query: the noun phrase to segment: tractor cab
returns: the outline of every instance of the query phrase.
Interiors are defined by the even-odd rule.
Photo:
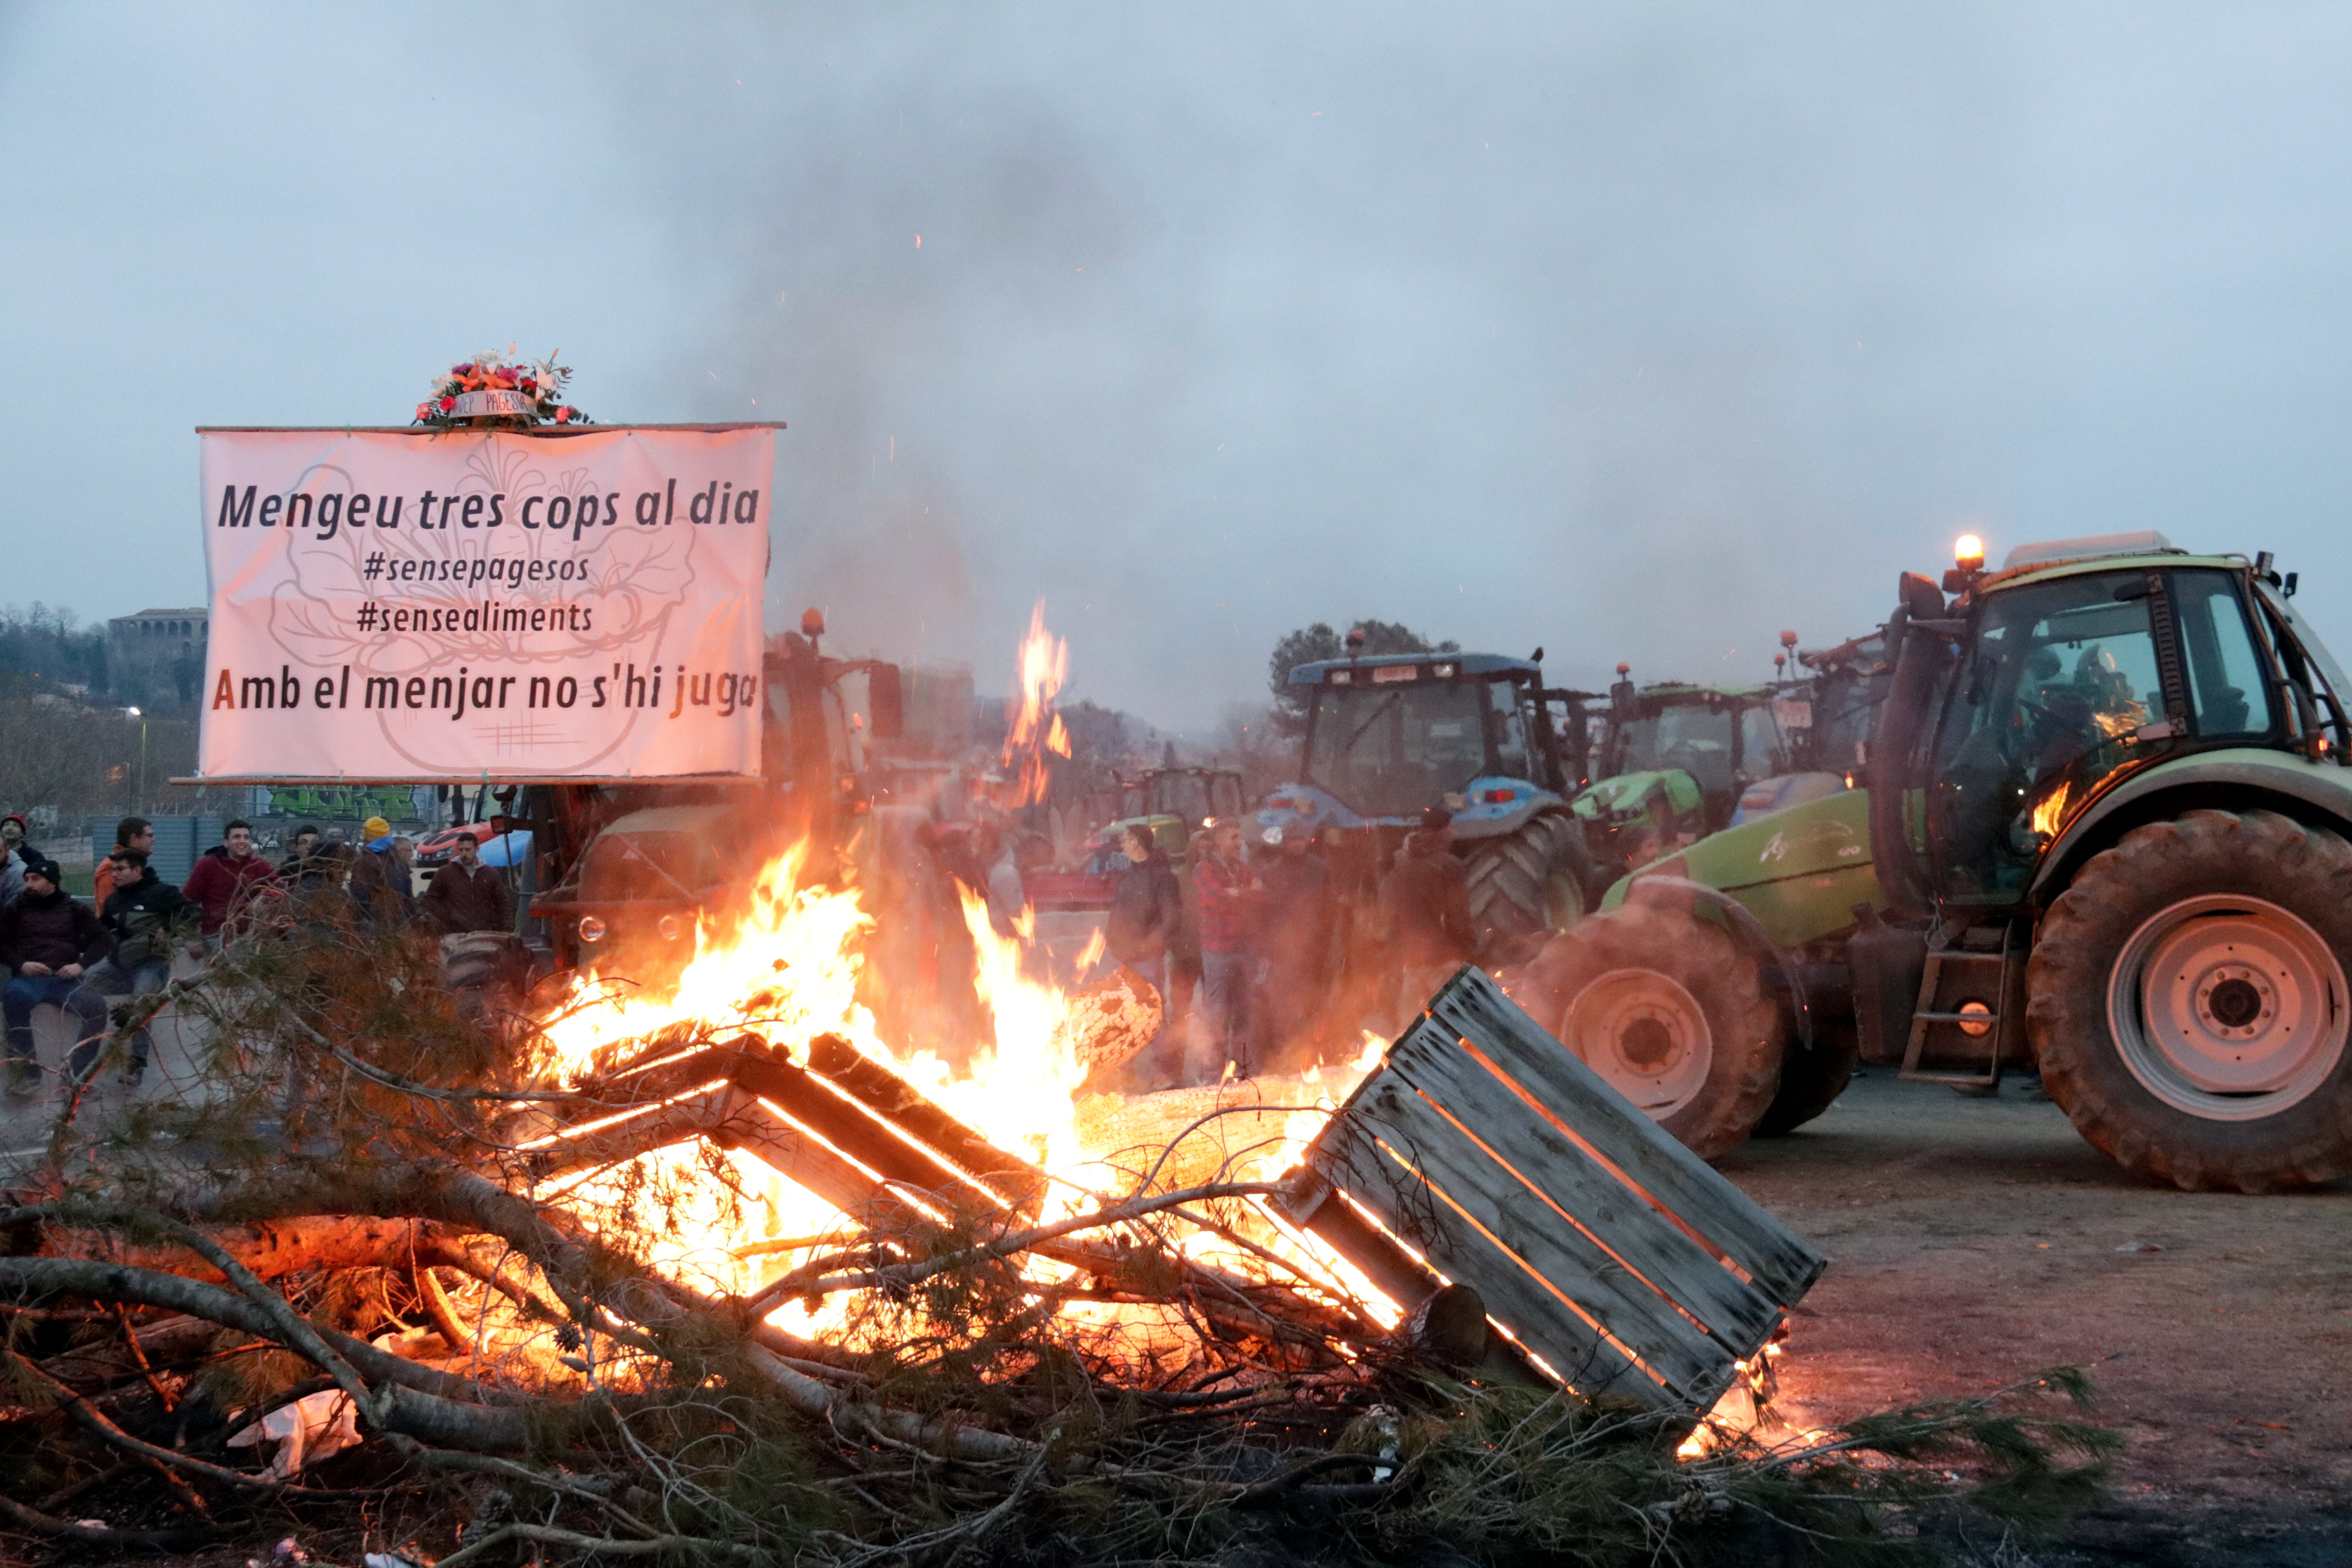
[[[1730,825],[1749,785],[1788,773],[1791,748],[1774,711],[1779,691],[1770,685],[1721,689],[1671,681],[1636,689],[1624,664],[1610,697],[1596,782],[1573,800],[1572,808],[1582,820],[1595,866],[1609,879]]]
[[[1451,808],[1457,839],[1505,834],[1546,805],[1556,805],[1580,780],[1580,711],[1564,736],[1550,712],[1550,701],[1581,696],[1544,690],[1538,663],[1487,654],[1380,655],[1294,667],[1288,682],[1308,697],[1305,745],[1297,780],[1279,789],[1258,816],[1259,827],[1313,833],[1324,827],[1407,829],[1429,805]]]
[[[1794,632],[1781,634],[1804,675],[1777,682],[1772,711],[1784,739],[1788,770],[1747,784],[1727,826],[1735,827],[1863,785],[1867,779],[1868,742],[1893,675],[1883,628],[1825,649],[1796,650]]]
[[[1237,819],[1246,812],[1243,777],[1237,771],[1202,766],[1170,765],[1118,775],[1119,808],[1110,827],[1117,830],[1134,819],[1178,817],[1189,830],[1200,830],[1213,818]]]
[[[1380,879],[1426,808],[1450,811],[1455,851],[1466,861],[1472,917],[1481,932],[1480,957],[1496,963],[1531,939],[1564,928],[1582,915],[1589,868],[1580,829],[1565,805],[1587,773],[1585,693],[1545,688],[1538,658],[1447,652],[1360,657],[1300,664],[1290,670],[1287,682],[1306,699],[1306,731],[1296,778],[1274,790],[1253,820],[1248,836],[1262,852],[1298,837],[1320,843],[1346,896],[1360,909],[1371,909]]]

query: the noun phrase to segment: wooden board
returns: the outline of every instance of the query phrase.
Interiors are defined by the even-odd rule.
[[[1782,1307],[1795,1305],[1818,1279],[1826,1262],[1815,1249],[1788,1230],[1622,1096],[1512,1001],[1483,973],[1465,967],[1435,995],[1425,1021],[1486,1057],[1505,1079],[1534,1098],[1550,1118],[1607,1152],[1627,1179],[1655,1208],[1677,1215]]]
[[[1308,1148],[1307,1164],[1402,1241],[1447,1278],[1479,1290],[1494,1321],[1579,1390],[1701,1413],[1713,1404],[1823,1269],[1823,1258],[1607,1086],[1476,969],[1455,974]],[[1335,1227],[1325,1238],[1345,1254],[1356,1241]],[[1317,1229],[1318,1208],[1300,1221]]]

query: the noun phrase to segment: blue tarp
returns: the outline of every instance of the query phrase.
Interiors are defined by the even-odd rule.
[[[519,831],[491,837],[483,842],[480,851],[480,862],[485,865],[500,868],[527,865],[532,844],[532,834],[529,831]]]

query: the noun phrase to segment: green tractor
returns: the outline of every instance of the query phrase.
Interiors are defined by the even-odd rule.
[[[2144,532],[2022,546],[1990,573],[1969,540],[1943,584],[1906,573],[1884,641],[1893,658],[1862,784],[1709,837],[1620,881],[1599,915],[1553,941],[1516,983],[1521,997],[1569,1047],[1703,1155],[1800,1125],[1829,1106],[1859,1060],[1899,1067],[1903,1078],[1987,1089],[2007,1070],[2032,1071],[2085,1138],[2133,1173],[2189,1188],[2269,1192],[2310,1186],[2352,1172],[2352,733],[2344,674],[2290,605],[2296,578],[2273,573],[2270,556],[2195,555]]]
[[[1627,665],[1619,664],[1594,769],[1597,781],[1573,797],[1570,808],[1580,823],[1594,874],[1593,897],[1626,872],[1732,825],[1751,784],[1785,774],[1790,765],[1790,745],[1774,714],[1782,692],[1771,685],[1720,689],[1673,681],[1635,688]]]

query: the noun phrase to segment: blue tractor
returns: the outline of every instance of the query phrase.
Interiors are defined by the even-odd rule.
[[[1286,681],[1306,702],[1306,733],[1296,780],[1276,787],[1255,816],[1256,839],[1271,845],[1299,832],[1318,837],[1346,906],[1368,912],[1381,876],[1425,808],[1439,805],[1452,810],[1455,850],[1466,864],[1471,910],[1480,936],[1479,960],[1492,966],[1514,962],[1583,916],[1590,866],[1580,824],[1566,804],[1586,783],[1589,750],[1584,704],[1592,694],[1545,688],[1538,650],[1533,658],[1447,652],[1360,657],[1300,664],[1290,670]]]

